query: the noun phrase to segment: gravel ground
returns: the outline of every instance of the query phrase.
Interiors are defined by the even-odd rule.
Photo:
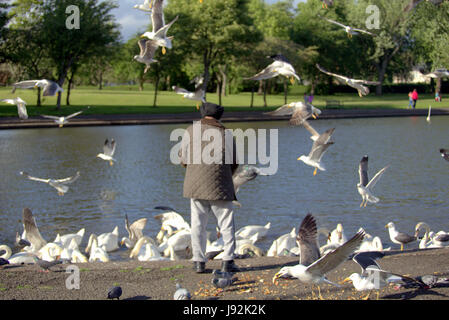
[[[103,300],[107,298],[107,292],[111,287],[119,285],[124,290],[120,300],[172,300],[177,281],[191,292],[193,300],[314,300],[320,298],[317,288],[303,284],[296,280],[280,280],[277,285],[272,283],[273,276],[282,266],[298,264],[297,257],[261,257],[235,260],[242,271],[235,274],[236,280],[233,285],[224,290],[216,289],[211,283],[213,269],[220,269],[221,261],[211,261],[206,264],[207,273],[197,275],[192,268],[192,261],[186,260],[159,262],[142,262],[136,261],[75,264],[79,267],[80,283],[79,289],[66,289],[66,283],[73,274],[67,272],[67,264],[55,265],[49,273],[42,272],[37,265],[11,265],[3,267],[0,271],[0,300]],[[449,278],[449,248],[436,249],[399,251],[389,252],[379,263],[383,269],[404,275],[415,276],[430,274]],[[402,300],[447,300],[449,296],[449,286],[433,288],[426,290],[399,288],[389,286],[371,294],[369,299]],[[357,292],[349,282],[340,288],[325,284],[320,286],[320,292],[323,300],[360,300],[367,296],[368,292]],[[360,272],[360,267],[354,262],[349,260],[327,275],[330,281],[339,282],[354,272]]]

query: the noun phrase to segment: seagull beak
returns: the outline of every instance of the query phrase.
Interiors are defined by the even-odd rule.
[[[140,38],[145,38],[145,35],[141,35]]]
[[[299,162],[300,158],[300,157],[298,157],[297,159]]]
[[[280,277],[280,273],[278,273],[280,272],[276,273],[272,279],[272,283],[276,285],[278,284],[278,280]]]
[[[344,284],[349,282],[353,282],[352,281],[349,277],[347,278],[346,278],[342,281],[338,283],[340,284]]]
[[[120,242],[120,246],[123,246],[124,244],[124,240],[121,240]]]

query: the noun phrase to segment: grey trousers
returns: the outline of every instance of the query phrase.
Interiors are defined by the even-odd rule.
[[[191,234],[192,250],[193,256],[192,260],[198,262],[206,262],[207,260],[205,256],[207,241],[207,236],[206,229],[209,215],[213,214],[217,220],[218,226],[222,235],[224,243],[223,261],[233,260],[236,246],[235,235],[235,228],[233,216],[233,206],[232,201],[216,200],[205,200],[191,199]]]

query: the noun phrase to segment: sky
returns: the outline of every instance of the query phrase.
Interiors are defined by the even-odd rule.
[[[133,36],[138,32],[144,32],[146,28],[150,25],[150,17],[144,12],[133,8],[135,4],[139,4],[144,2],[144,0],[117,0],[119,7],[112,12],[116,17],[117,22],[121,25],[122,40],[126,41]],[[266,0],[267,3],[273,3],[279,0]],[[298,0],[303,2],[306,0]],[[207,1],[214,1],[212,0],[204,0]]]

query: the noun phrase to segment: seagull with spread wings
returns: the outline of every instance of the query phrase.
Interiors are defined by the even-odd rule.
[[[50,80],[44,79],[40,80],[30,80],[14,83],[12,93],[14,93],[17,88],[22,89],[30,89],[38,87],[43,88],[43,96],[54,96],[59,92],[63,92],[63,89],[55,82]]]
[[[375,203],[379,202],[379,198],[374,196],[371,191],[374,187],[377,182],[389,166],[387,166],[378,171],[374,177],[370,180],[368,180],[368,155],[364,155],[359,164],[359,175],[360,181],[357,185],[357,189],[362,198],[362,202],[359,207],[366,207],[368,202]]]
[[[40,233],[35,219],[30,209],[24,207],[22,215],[22,221],[24,229],[22,236],[23,238],[31,243],[30,251],[37,252],[43,247],[47,244],[47,241],[42,237]]]
[[[335,129],[336,128],[329,129],[320,135],[315,129],[314,129],[309,125],[307,121],[304,121],[303,124],[312,134],[311,139],[314,140],[311,150],[308,155],[302,155],[296,159],[302,161],[306,164],[315,168],[313,175],[315,176],[317,173],[317,169],[324,171],[326,170],[324,166],[321,162],[321,158],[327,150],[329,146],[331,146],[335,142],[329,141]]]
[[[76,175],[67,178],[59,179],[44,179],[31,176],[28,173],[24,172],[20,172],[20,174],[24,176],[30,180],[32,180],[46,183],[53,187],[58,191],[58,195],[63,196],[69,189],[70,188],[66,185],[72,183],[78,179],[80,175],[80,172],[77,172]]]
[[[320,113],[321,115],[321,110],[317,108],[310,104],[301,101],[297,102],[293,102],[284,105],[280,107],[273,111],[263,113],[272,116],[284,116],[291,115],[289,122],[292,125],[302,125],[303,121],[309,119],[307,118],[313,117],[315,120]]]
[[[359,96],[361,97],[369,94],[369,88],[363,85],[380,85],[380,82],[363,80],[361,79],[353,79],[327,71],[318,64],[316,64],[316,67],[322,72],[329,75],[334,77],[339,81],[348,85],[353,88],[357,89]]]
[[[149,39],[154,40],[157,45],[162,47],[162,53],[165,54],[166,52],[166,48],[171,49],[172,47],[172,41],[173,37],[167,37],[167,32],[168,30],[178,18],[180,16],[176,16],[169,24],[165,24],[164,15],[162,5],[163,7],[163,0],[154,0],[153,5],[151,17],[153,30],[150,32],[146,32],[140,37],[144,38],[145,37]]]
[[[116,160],[113,156],[115,152],[116,147],[116,143],[114,139],[111,139],[109,142],[109,139],[106,139],[103,148],[103,153],[100,153],[95,157],[100,158],[106,161],[109,161],[110,166],[114,166],[113,165]]]
[[[150,67],[151,62],[152,63],[156,62],[158,61],[154,59],[155,52],[158,47],[158,46],[155,40],[151,40],[139,39],[138,43],[140,50],[140,54],[134,56],[134,60],[141,63],[145,64],[146,66],[144,73],[146,73]]]
[[[26,106],[26,102],[19,97],[12,99],[4,99],[0,100],[2,102],[8,103],[9,104],[16,105],[17,107],[18,114],[20,119],[24,120],[28,119],[28,116]]]
[[[282,267],[274,276],[272,280],[276,284],[278,279],[286,277],[291,277],[299,279],[301,282],[306,283],[313,284],[318,286],[318,292],[320,293],[319,285],[322,283],[327,283],[339,287],[339,285],[330,281],[326,278],[326,274],[335,269],[348,259],[348,258],[361,244],[365,235],[363,228],[349,240],[341,246],[318,259],[308,266],[300,264],[293,266]],[[313,241],[311,236],[309,241]]]
[[[183,88],[181,88],[177,86],[172,86],[172,90],[173,89],[175,93],[182,95],[183,97],[184,98],[192,100],[201,101],[202,103],[206,103],[205,94],[205,92],[203,88],[204,78],[201,76],[197,77],[195,77],[192,81],[196,82],[195,83],[195,91],[191,92]],[[198,101],[196,108],[199,110],[199,103]]]
[[[60,116],[62,117],[47,115],[40,115],[45,118],[54,120],[55,123],[59,125],[60,128],[64,126],[64,125],[68,123],[68,120],[82,113],[84,111],[80,111],[76,112],[67,116]]]
[[[359,32],[367,34],[372,36],[376,36],[376,34],[374,34],[368,31],[361,29],[350,27],[352,26],[345,25],[336,21],[323,17],[323,19],[327,21],[343,28],[346,32],[349,38],[352,38],[353,35],[358,35],[359,33]]]
[[[268,56],[268,58],[273,58],[274,62],[261,71],[255,75],[249,78],[243,78],[246,80],[263,80],[273,78],[279,75],[282,75],[290,79],[290,81],[293,85],[295,77],[299,82],[300,79],[296,72],[294,68],[287,59],[286,57],[281,54],[276,55]]]
[[[129,224],[129,222],[127,214],[125,214],[125,227],[128,232],[129,236],[127,237],[123,237],[120,244],[122,245],[125,244],[127,248],[133,249],[135,245],[138,240],[143,237],[143,230],[145,227],[147,222],[147,218],[142,218],[135,221],[131,224]]]

